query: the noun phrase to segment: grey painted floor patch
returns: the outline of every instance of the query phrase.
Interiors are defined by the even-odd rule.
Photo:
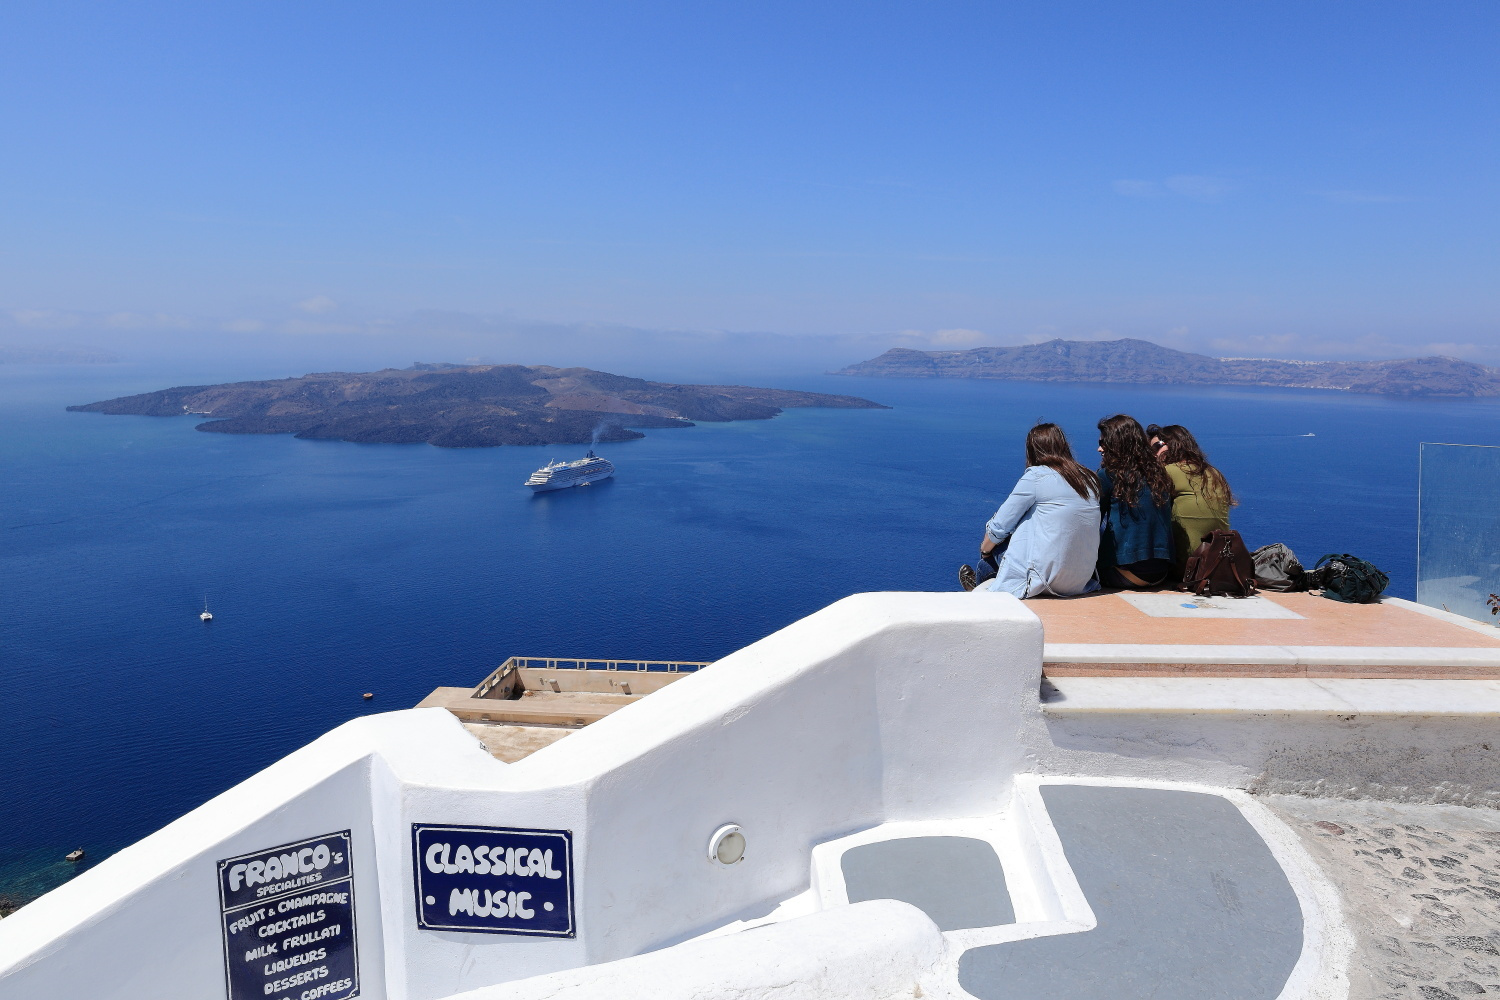
[[[1234,805],[1220,796],[1193,792],[1072,785],[1045,785],[1040,791],[1068,860],[1099,922],[1095,930],[982,947],[966,952],[960,962],[960,985],[981,1000],[1274,1000],[1281,991],[1302,950],[1302,919],[1297,898],[1267,846]]]
[[[1001,864],[992,846],[983,840],[960,837],[919,837],[888,840],[854,847],[844,852],[840,861],[850,903],[874,899],[897,899],[923,909],[942,931],[1014,923],[1014,913]]]

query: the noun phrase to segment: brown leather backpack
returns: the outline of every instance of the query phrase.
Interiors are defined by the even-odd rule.
[[[1214,596],[1251,597],[1256,593],[1256,583],[1254,561],[1238,532],[1231,529],[1215,529],[1188,557],[1181,588],[1198,596]]]

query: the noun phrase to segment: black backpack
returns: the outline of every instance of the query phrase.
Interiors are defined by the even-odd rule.
[[[1212,531],[1188,558],[1181,588],[1198,596],[1217,596],[1250,597],[1256,593],[1255,567],[1249,552],[1237,531],[1230,529],[1217,529]]]
[[[1283,543],[1274,543],[1255,549],[1252,555],[1257,588],[1264,591],[1283,592],[1307,590],[1307,574],[1294,552]]]
[[[1348,554],[1328,554],[1319,559],[1309,577],[1309,585],[1322,587],[1322,597],[1346,603],[1375,603],[1389,584],[1389,576],[1367,561]]]

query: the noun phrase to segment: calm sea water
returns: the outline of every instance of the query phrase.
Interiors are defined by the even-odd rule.
[[[412,706],[437,685],[470,685],[510,654],[714,660],[854,591],[956,589],[955,567],[975,550],[982,526],[1022,470],[1023,433],[1037,419],[1057,420],[1091,460],[1098,417],[1118,411],[1192,427],[1243,500],[1233,520],[1251,545],[1284,540],[1309,562],[1326,551],[1354,551],[1387,569],[1398,596],[1414,595],[1417,442],[1428,439],[1500,445],[1500,405],[1483,402],[1420,402],[1309,392],[856,379],[821,376],[783,380],[783,386],[864,395],[895,407],[886,411],[797,410],[773,420],[650,432],[645,440],[600,449],[619,469],[613,482],[534,498],[521,482],[546,459],[574,457],[582,448],[441,449],[195,433],[193,420],[64,413],[64,405],[225,376],[121,369],[0,368],[0,817],[0,895],[31,897],[78,872],[61,855],[82,846],[93,864],[349,718]],[[206,596],[216,620],[197,620]]]

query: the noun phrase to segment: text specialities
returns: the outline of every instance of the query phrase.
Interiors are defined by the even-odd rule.
[[[360,994],[349,831],[344,830],[217,862],[229,1000],[343,1000]]]

